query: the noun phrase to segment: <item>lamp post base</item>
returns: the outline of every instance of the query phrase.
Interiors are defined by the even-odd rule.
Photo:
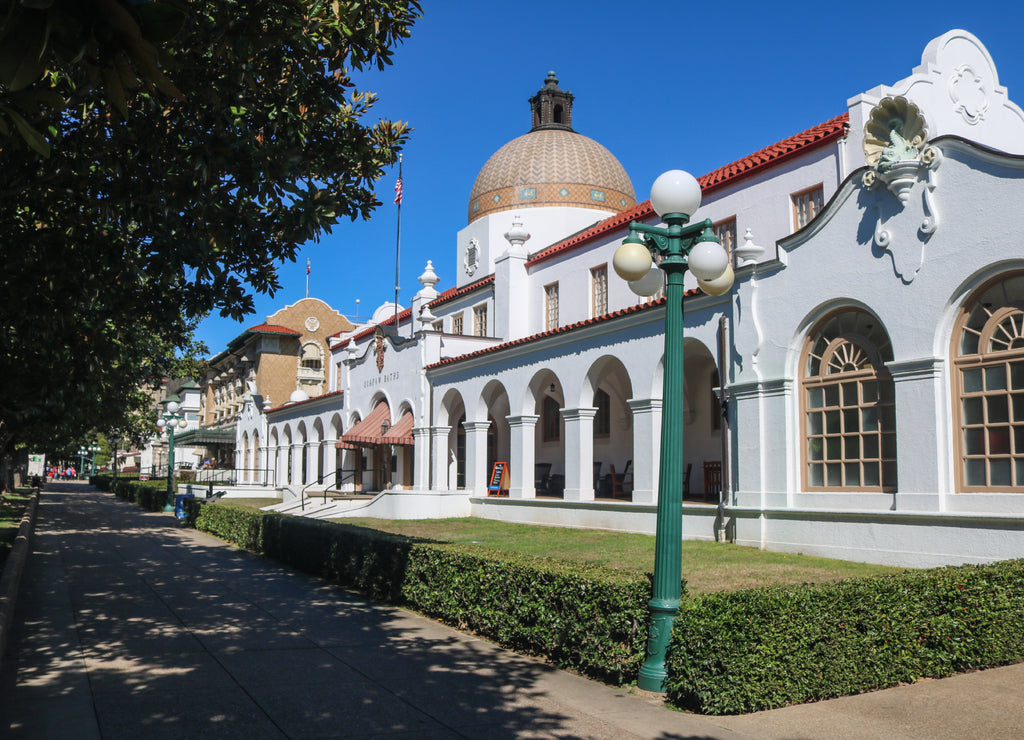
[[[665,659],[673,623],[680,604],[680,600],[660,599],[650,601],[651,620],[647,643],[646,658],[638,673],[638,687],[642,690],[661,693],[666,691],[667,672],[665,664]]]

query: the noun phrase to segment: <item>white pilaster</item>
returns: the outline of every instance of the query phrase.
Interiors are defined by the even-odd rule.
[[[430,491],[431,460],[430,447],[430,439],[431,429],[427,427],[417,427],[412,429],[412,435],[414,439],[414,476],[413,483],[415,491]]]
[[[535,429],[539,416],[535,415],[506,416],[509,423],[510,431],[510,498],[536,498],[536,491],[534,486],[535,476]]]
[[[490,425],[490,421],[482,421],[478,422],[463,422],[466,433],[466,492],[472,496],[487,496],[488,475],[487,464],[487,432]]]
[[[449,464],[451,453],[448,440],[452,426],[435,426],[430,429],[432,439],[433,453],[431,457],[432,467],[432,481],[430,490],[437,491],[450,491],[449,472]]]
[[[658,499],[657,481],[660,464],[660,435],[662,416],[662,399],[634,399],[627,402],[633,414],[633,485],[632,502],[637,503],[656,503]]]
[[[565,459],[566,485],[564,493],[564,500],[593,501],[595,497],[593,481],[593,421],[598,409],[591,407],[582,407],[573,409],[562,408],[561,414],[564,421],[565,437]]]

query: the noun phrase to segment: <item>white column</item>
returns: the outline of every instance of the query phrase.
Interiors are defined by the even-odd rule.
[[[306,475],[302,485],[307,485],[317,481],[317,455],[319,448],[319,442],[306,442],[304,452],[306,460]]]
[[[657,485],[660,463],[660,435],[662,415],[662,399],[634,399],[627,402],[633,414],[633,485],[632,502],[637,503],[656,503],[658,499]]]
[[[536,491],[534,486],[535,476],[535,429],[539,416],[535,415],[506,416],[509,423],[510,431],[510,498],[536,498]]]
[[[595,497],[593,482],[593,422],[597,409],[592,406],[573,409],[562,408],[561,412],[565,430],[564,449],[566,484],[564,495],[564,500],[593,501]]]
[[[414,490],[421,491],[430,491],[431,458],[430,449],[430,439],[431,429],[427,427],[417,427],[412,429],[412,435],[414,439]]]
[[[435,426],[430,429],[432,440],[433,453],[431,457],[432,469],[432,478],[431,491],[445,491],[450,490],[449,475],[449,463],[450,451],[448,441],[451,426]]]
[[[334,488],[339,484],[336,476],[337,468],[337,452],[335,439],[328,439],[321,442],[322,451],[324,462],[323,472],[324,478],[323,483],[325,487]]]
[[[489,471],[487,469],[487,431],[490,425],[489,420],[479,422],[464,422],[463,425],[466,432],[466,492],[472,496],[486,496]]]
[[[293,443],[291,450],[292,473],[291,478],[293,488],[300,489],[304,484],[302,477],[302,460],[305,453],[305,445],[302,443]]]

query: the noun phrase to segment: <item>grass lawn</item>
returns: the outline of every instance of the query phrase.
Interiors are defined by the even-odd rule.
[[[257,509],[281,503],[282,498],[237,498],[234,497],[222,499],[216,503]]]
[[[472,543],[495,549],[569,560],[591,562],[618,569],[646,572],[653,570],[654,536],[606,531],[513,524],[478,518],[434,520],[392,520],[361,518],[345,518],[337,521],[409,536],[444,542]],[[778,583],[821,582],[881,574],[898,570],[890,567],[799,555],[768,552],[749,547],[709,542],[683,541],[682,546],[682,571],[692,595]]]
[[[7,493],[0,496],[0,572],[11,550],[19,528],[22,517],[31,498],[31,488],[18,488],[12,493]]]

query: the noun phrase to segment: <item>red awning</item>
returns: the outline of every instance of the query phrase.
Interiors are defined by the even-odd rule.
[[[383,435],[382,442],[387,444],[398,445],[413,445],[414,441],[411,433],[414,423],[414,414],[410,411],[406,411],[388,430],[386,434]]]
[[[381,424],[390,421],[390,410],[386,402],[381,401],[365,418],[358,422],[347,432],[342,435],[341,440],[337,443],[337,447],[351,449],[351,446],[342,443],[381,444]]]

